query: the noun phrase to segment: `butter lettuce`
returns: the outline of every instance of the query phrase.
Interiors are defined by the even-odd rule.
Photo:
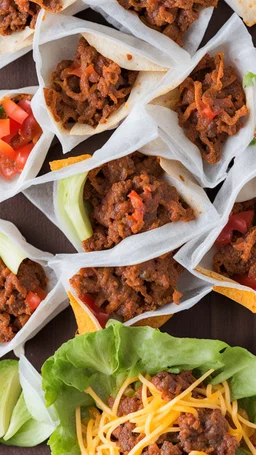
[[[251,72],[248,72],[244,75],[243,80],[243,87],[246,88],[246,87],[253,86],[255,84],[256,80],[256,74]]]

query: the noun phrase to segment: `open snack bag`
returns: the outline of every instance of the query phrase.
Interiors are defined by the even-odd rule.
[[[182,2],[173,2],[178,4],[171,5],[169,1],[155,2],[138,2],[122,0],[89,0],[88,5],[100,13],[114,26],[122,31],[132,34],[149,43],[164,53],[173,66],[182,61],[186,60],[195,53],[204,35],[213,12],[214,7],[218,5],[218,0],[205,0],[184,2],[185,6],[183,10]]]
[[[49,131],[41,128],[40,124],[35,119],[32,102],[38,87],[26,87],[17,90],[7,91],[0,91],[0,159],[0,202],[5,200],[13,196],[22,190],[28,180],[36,177],[44,161],[52,141],[54,135]]]
[[[0,69],[29,52],[31,50],[34,36],[35,29],[37,26],[37,19],[41,10],[44,17],[51,12],[55,14],[60,12],[64,12],[68,15],[72,15],[84,10],[87,6],[83,0],[32,0],[29,2],[19,2],[6,3],[7,6],[1,8],[0,13],[1,22],[0,31]]]
[[[30,339],[53,318],[67,306],[66,295],[59,279],[52,267],[48,265],[48,261],[53,257],[50,253],[43,252],[27,243],[18,230],[12,223],[0,219],[0,258],[1,282],[1,301],[0,324],[0,357],[13,350],[18,354],[22,352],[25,342]]]
[[[236,161],[221,189],[217,195],[214,204],[221,218],[221,222],[207,234],[200,236],[183,247],[177,254],[177,260],[195,274],[211,283],[215,291],[225,295],[256,313],[256,278],[254,273],[255,263],[255,242],[256,238],[255,217],[256,171],[256,147],[252,145]]]
[[[256,52],[250,35],[242,21],[235,13],[211,40],[193,56],[189,64],[185,63],[169,71],[155,91],[146,100],[151,103],[146,106],[147,111],[158,125],[170,148],[177,157],[195,176],[202,186],[209,187],[214,187],[226,177],[226,173],[229,163],[234,157],[242,154],[254,136],[255,120],[255,95],[254,78],[249,76],[256,73]]]
[[[159,83],[168,67],[163,54],[144,42],[108,27],[71,17],[49,14],[44,22],[39,18],[34,42],[34,55],[40,87],[34,103],[37,118],[40,123],[55,134],[60,140],[64,153],[69,151],[88,137],[106,130],[115,128],[129,113],[137,102],[143,100]],[[40,45],[42,35],[46,43]]]

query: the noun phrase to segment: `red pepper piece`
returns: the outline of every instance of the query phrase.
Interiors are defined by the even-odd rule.
[[[248,275],[246,274],[242,275],[236,275],[232,276],[232,279],[236,281],[242,285],[247,286],[255,290],[256,290],[256,279],[253,277],[248,277]]]
[[[233,235],[233,231],[237,231],[244,234],[250,229],[254,215],[254,211],[252,210],[236,213],[235,215],[231,215],[228,222],[224,228],[219,235],[215,242],[216,245],[223,246],[230,244],[232,240]]]
[[[99,322],[101,326],[101,327],[105,328],[105,326],[109,318],[109,316],[107,313],[101,312],[99,307],[95,304],[95,301],[93,297],[87,294],[84,294],[79,296],[80,300],[90,309]]]

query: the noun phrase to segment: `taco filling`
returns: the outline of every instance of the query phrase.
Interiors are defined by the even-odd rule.
[[[183,267],[173,259],[173,252],[137,265],[116,267],[83,268],[75,275],[70,279],[70,283],[79,298],[94,312],[96,317],[101,313],[118,315],[123,321],[127,321],[138,315],[148,311],[153,311],[166,304],[173,302],[178,304],[182,295],[177,289],[178,277],[183,271]]]
[[[215,243],[219,249],[213,258],[213,269],[218,273],[233,279],[241,284],[248,286],[256,290],[256,227],[255,210],[256,198],[251,200],[239,203],[235,203],[231,213],[227,224],[218,237]]]
[[[192,23],[198,19],[201,9],[213,6],[217,8],[218,0],[156,0],[118,0],[118,3],[127,10],[131,10],[137,14],[142,22],[149,27],[162,33],[170,38],[181,46],[183,45],[184,35],[188,30]]]
[[[8,268],[0,257],[0,342],[3,343],[9,342],[23,326],[24,326],[41,302],[47,295],[45,291],[47,283],[47,277],[41,265],[29,259],[25,259],[20,265],[16,275]]]
[[[87,251],[93,251],[107,249],[112,247],[128,236],[157,228],[171,222],[182,221],[187,222],[195,219],[194,211],[179,195],[176,189],[164,180],[164,172],[160,165],[157,157],[147,156],[138,151],[130,155],[109,162],[93,170],[89,171],[84,188],[84,201],[91,206],[89,210],[93,234],[89,239],[83,241],[83,248]]]
[[[203,159],[210,164],[215,164],[220,160],[222,146],[229,136],[234,136],[244,125],[244,119],[248,114],[248,110],[246,106],[246,99],[242,84],[233,67],[224,64],[224,53],[217,53],[214,58],[206,54],[189,76],[184,81],[179,87],[179,100],[174,109],[178,114],[179,124],[184,130],[185,134],[191,142],[195,144],[199,149]]]
[[[179,375],[161,371],[152,376],[139,374],[135,379],[128,378],[124,381],[115,398],[109,397],[108,407],[90,387],[85,390],[93,399],[97,406],[89,408],[88,417],[83,418],[79,406],[76,410],[76,421],[77,437],[81,453],[109,453],[127,455],[181,455],[189,454],[235,455],[237,448],[242,445],[251,453],[255,454],[254,441],[254,436],[256,425],[250,422],[247,414],[244,409],[239,409],[237,400],[232,401],[229,386],[227,380],[215,386],[209,385],[203,381],[214,371],[210,370],[197,380],[190,371],[182,371]]]
[[[39,0],[35,1],[23,0],[1,0],[0,5],[0,35],[10,35],[14,32],[19,32],[25,29],[27,26],[33,29],[35,28],[37,17],[40,11],[41,7],[50,11],[55,12],[59,11],[61,8],[60,0]]]
[[[89,125],[94,128],[99,124],[105,123],[110,115],[117,110],[127,101],[136,79],[138,72],[129,70],[122,68],[110,59],[103,56],[82,37],[79,41],[77,51],[73,60],[63,60],[57,66],[56,71],[51,74],[51,87],[44,89],[46,103],[52,114],[56,122],[61,122],[62,126],[67,129],[74,125],[76,122]]]
[[[18,174],[20,174],[24,168],[28,158],[38,140],[41,136],[42,130],[40,126],[37,122],[33,114],[31,107],[31,103],[32,95],[22,94],[10,99],[6,97],[0,102],[0,176],[7,180]]]

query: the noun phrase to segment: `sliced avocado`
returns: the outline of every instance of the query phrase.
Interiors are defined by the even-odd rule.
[[[83,191],[87,176],[87,173],[84,173],[63,179],[58,182],[57,197],[57,211],[61,221],[65,223],[73,239],[78,243],[92,236],[93,232],[89,217],[88,211],[83,198]]]
[[[25,252],[16,244],[11,240],[4,234],[0,232],[0,256],[8,268],[16,275],[18,271],[19,267],[21,263],[27,256]]]
[[[14,360],[2,360],[0,363],[0,439],[4,436],[8,429],[13,411],[19,397],[21,393],[21,388],[20,384],[19,377],[18,361]]]
[[[31,415],[28,410],[25,402],[24,395],[22,392],[14,408],[11,418],[10,424],[7,433],[5,433],[4,437],[4,441],[7,441],[14,436],[27,421],[31,419]]]

